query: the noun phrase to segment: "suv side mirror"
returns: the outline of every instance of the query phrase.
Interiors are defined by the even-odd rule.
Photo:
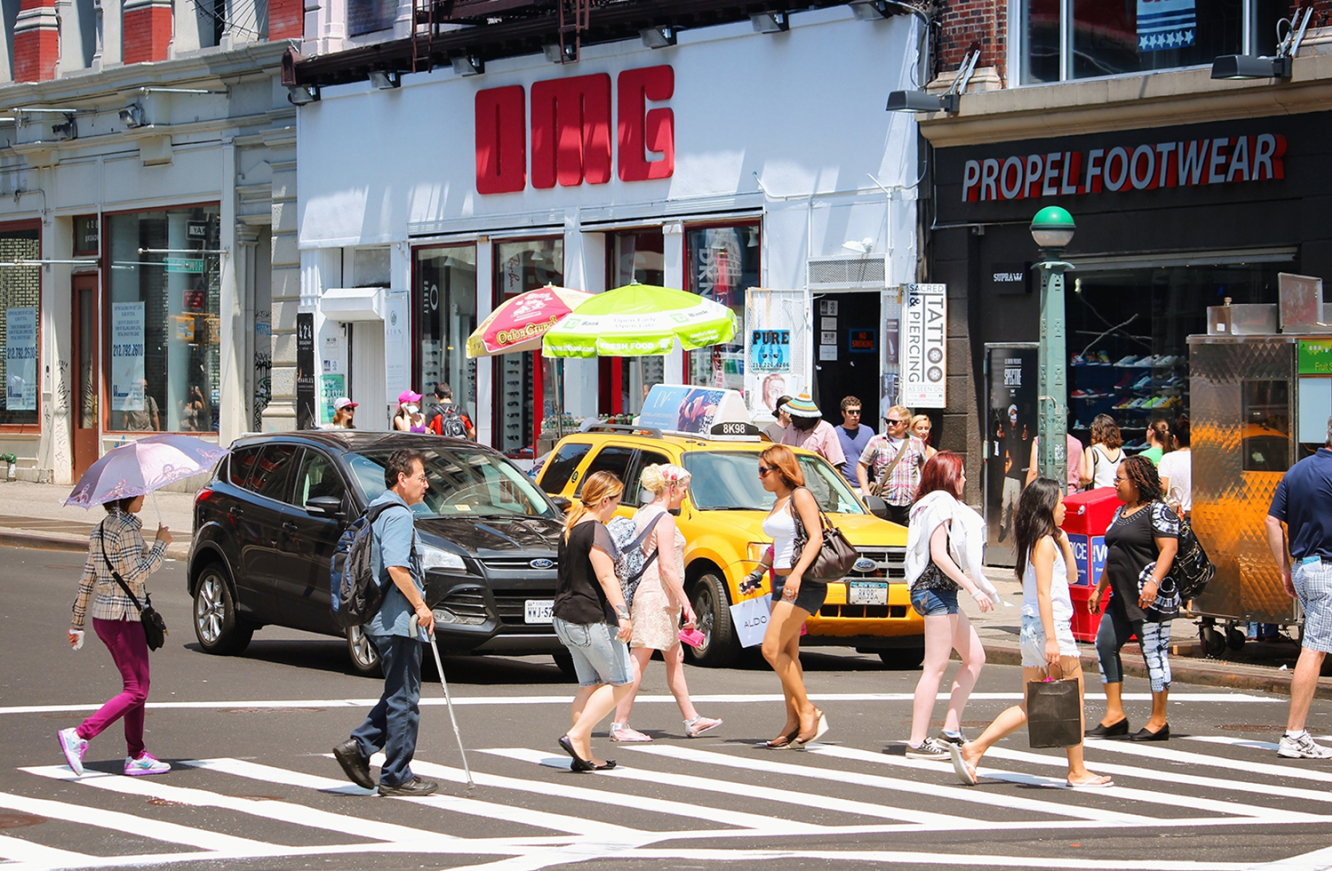
[[[558,495],[552,495],[548,494],[548,497],[553,504],[562,512],[567,513],[571,504],[571,500],[566,497]]]
[[[342,498],[334,496],[320,496],[309,499],[305,505],[307,511],[310,515],[318,517],[336,518],[344,516],[343,503]]]
[[[873,495],[866,495],[863,498],[866,505],[872,514],[882,519],[889,519],[889,512],[887,504],[881,497]]]

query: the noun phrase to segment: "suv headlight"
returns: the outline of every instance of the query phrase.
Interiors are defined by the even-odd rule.
[[[461,571],[466,569],[461,556],[432,546],[421,545],[419,549],[423,570],[429,570],[435,568]]]

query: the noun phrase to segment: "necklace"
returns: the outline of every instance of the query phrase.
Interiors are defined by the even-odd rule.
[[[1140,502],[1131,507],[1126,505],[1122,515],[1125,519],[1136,514],[1142,509],[1148,506],[1151,503],[1145,502]]]

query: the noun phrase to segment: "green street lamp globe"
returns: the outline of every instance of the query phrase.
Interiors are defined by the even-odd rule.
[[[1062,249],[1070,243],[1076,229],[1074,219],[1067,210],[1057,206],[1050,206],[1042,209],[1036,214],[1029,227],[1033,238],[1040,249]]]

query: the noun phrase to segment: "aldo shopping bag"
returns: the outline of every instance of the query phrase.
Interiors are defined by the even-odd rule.
[[[1026,695],[1029,738],[1029,746],[1034,749],[1043,748],[1064,748],[1078,745],[1083,739],[1082,707],[1078,683],[1075,679],[1055,680],[1047,676],[1045,680],[1027,682]]]
[[[765,594],[761,596],[743,600],[729,607],[731,617],[737,637],[742,647],[750,647],[760,645],[767,629],[772,603],[771,594]]]

